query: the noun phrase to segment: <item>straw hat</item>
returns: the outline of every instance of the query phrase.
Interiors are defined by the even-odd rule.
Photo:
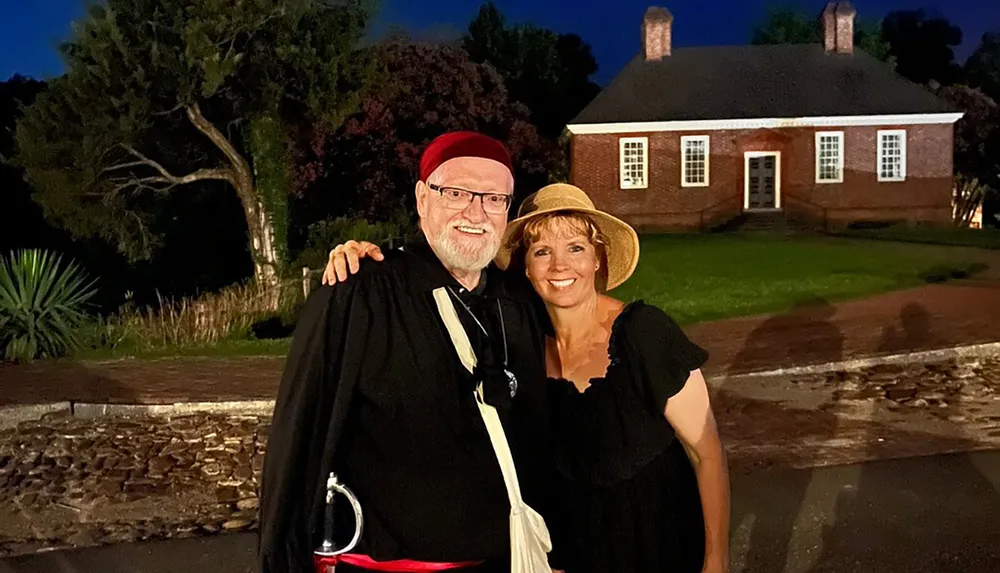
[[[607,290],[611,290],[625,282],[635,270],[639,256],[639,244],[638,237],[634,229],[623,221],[596,209],[591,199],[579,188],[570,184],[558,183],[544,187],[524,200],[518,212],[518,217],[507,225],[496,260],[497,265],[502,269],[508,268],[515,253],[520,245],[524,226],[529,220],[548,213],[578,213],[586,215],[594,222],[605,241],[607,282]]]

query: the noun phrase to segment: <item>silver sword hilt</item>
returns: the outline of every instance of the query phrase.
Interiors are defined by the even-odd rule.
[[[364,524],[363,515],[360,503],[356,495],[339,480],[335,473],[331,472],[328,477],[326,489],[326,499],[325,534],[321,547],[314,551],[315,555],[323,557],[331,557],[340,555],[351,551],[358,543],[362,534]],[[334,518],[333,509],[335,497],[338,493],[347,498],[353,510],[355,523],[355,531],[351,540],[344,548],[336,548],[334,537]]]

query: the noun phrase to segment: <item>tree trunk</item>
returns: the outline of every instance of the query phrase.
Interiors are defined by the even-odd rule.
[[[276,246],[274,228],[266,208],[259,196],[252,180],[249,180],[238,189],[247,222],[252,256],[254,261],[255,279],[262,285],[276,285],[279,277],[283,262],[279,254],[279,250]]]
[[[254,264],[254,275],[258,285],[266,289],[270,294],[269,306],[277,311],[280,298],[278,290],[280,273],[284,263],[284,249],[279,243],[280,238],[275,231],[275,214],[269,212],[268,205],[263,199],[255,183],[254,175],[247,161],[228,140],[223,133],[201,113],[199,106],[195,103],[187,107],[188,119],[221,150],[232,166],[232,175],[229,181],[234,187],[243,207],[247,223],[249,240]]]
[[[985,196],[985,187],[975,178],[970,179],[960,175],[955,178],[954,191],[954,224],[958,227],[965,228],[969,227],[974,216],[977,210],[983,203]]]

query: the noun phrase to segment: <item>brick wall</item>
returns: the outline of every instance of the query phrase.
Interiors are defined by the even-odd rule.
[[[951,124],[936,125],[828,128],[791,128],[697,132],[627,133],[607,135],[573,135],[571,150],[571,181],[589,194],[598,207],[615,214],[642,229],[697,228],[735,216],[743,209],[745,151],[774,151],[780,153],[780,202],[786,213],[818,219],[824,216],[833,227],[861,220],[898,220],[947,222],[951,217],[953,128]],[[880,183],[877,179],[877,132],[881,129],[905,129],[907,133],[906,181]],[[648,189],[622,190],[619,184],[619,137],[648,136]],[[681,187],[680,144],[682,135],[710,135],[709,187]],[[815,135],[817,131],[844,131],[845,154],[843,183],[816,183]]]

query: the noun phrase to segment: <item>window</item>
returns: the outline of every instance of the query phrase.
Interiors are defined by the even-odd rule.
[[[682,136],[681,141],[682,158],[681,165],[681,182],[683,187],[703,187],[709,185],[709,136]]]
[[[904,181],[906,177],[906,132],[902,130],[879,130],[878,135],[878,152],[877,165],[879,181]]]
[[[816,137],[816,183],[843,183],[844,157],[844,132],[817,132]]]
[[[647,150],[648,146],[648,138],[642,137],[620,138],[620,185],[622,189],[642,189],[647,188],[648,184],[647,176],[648,172]]]

